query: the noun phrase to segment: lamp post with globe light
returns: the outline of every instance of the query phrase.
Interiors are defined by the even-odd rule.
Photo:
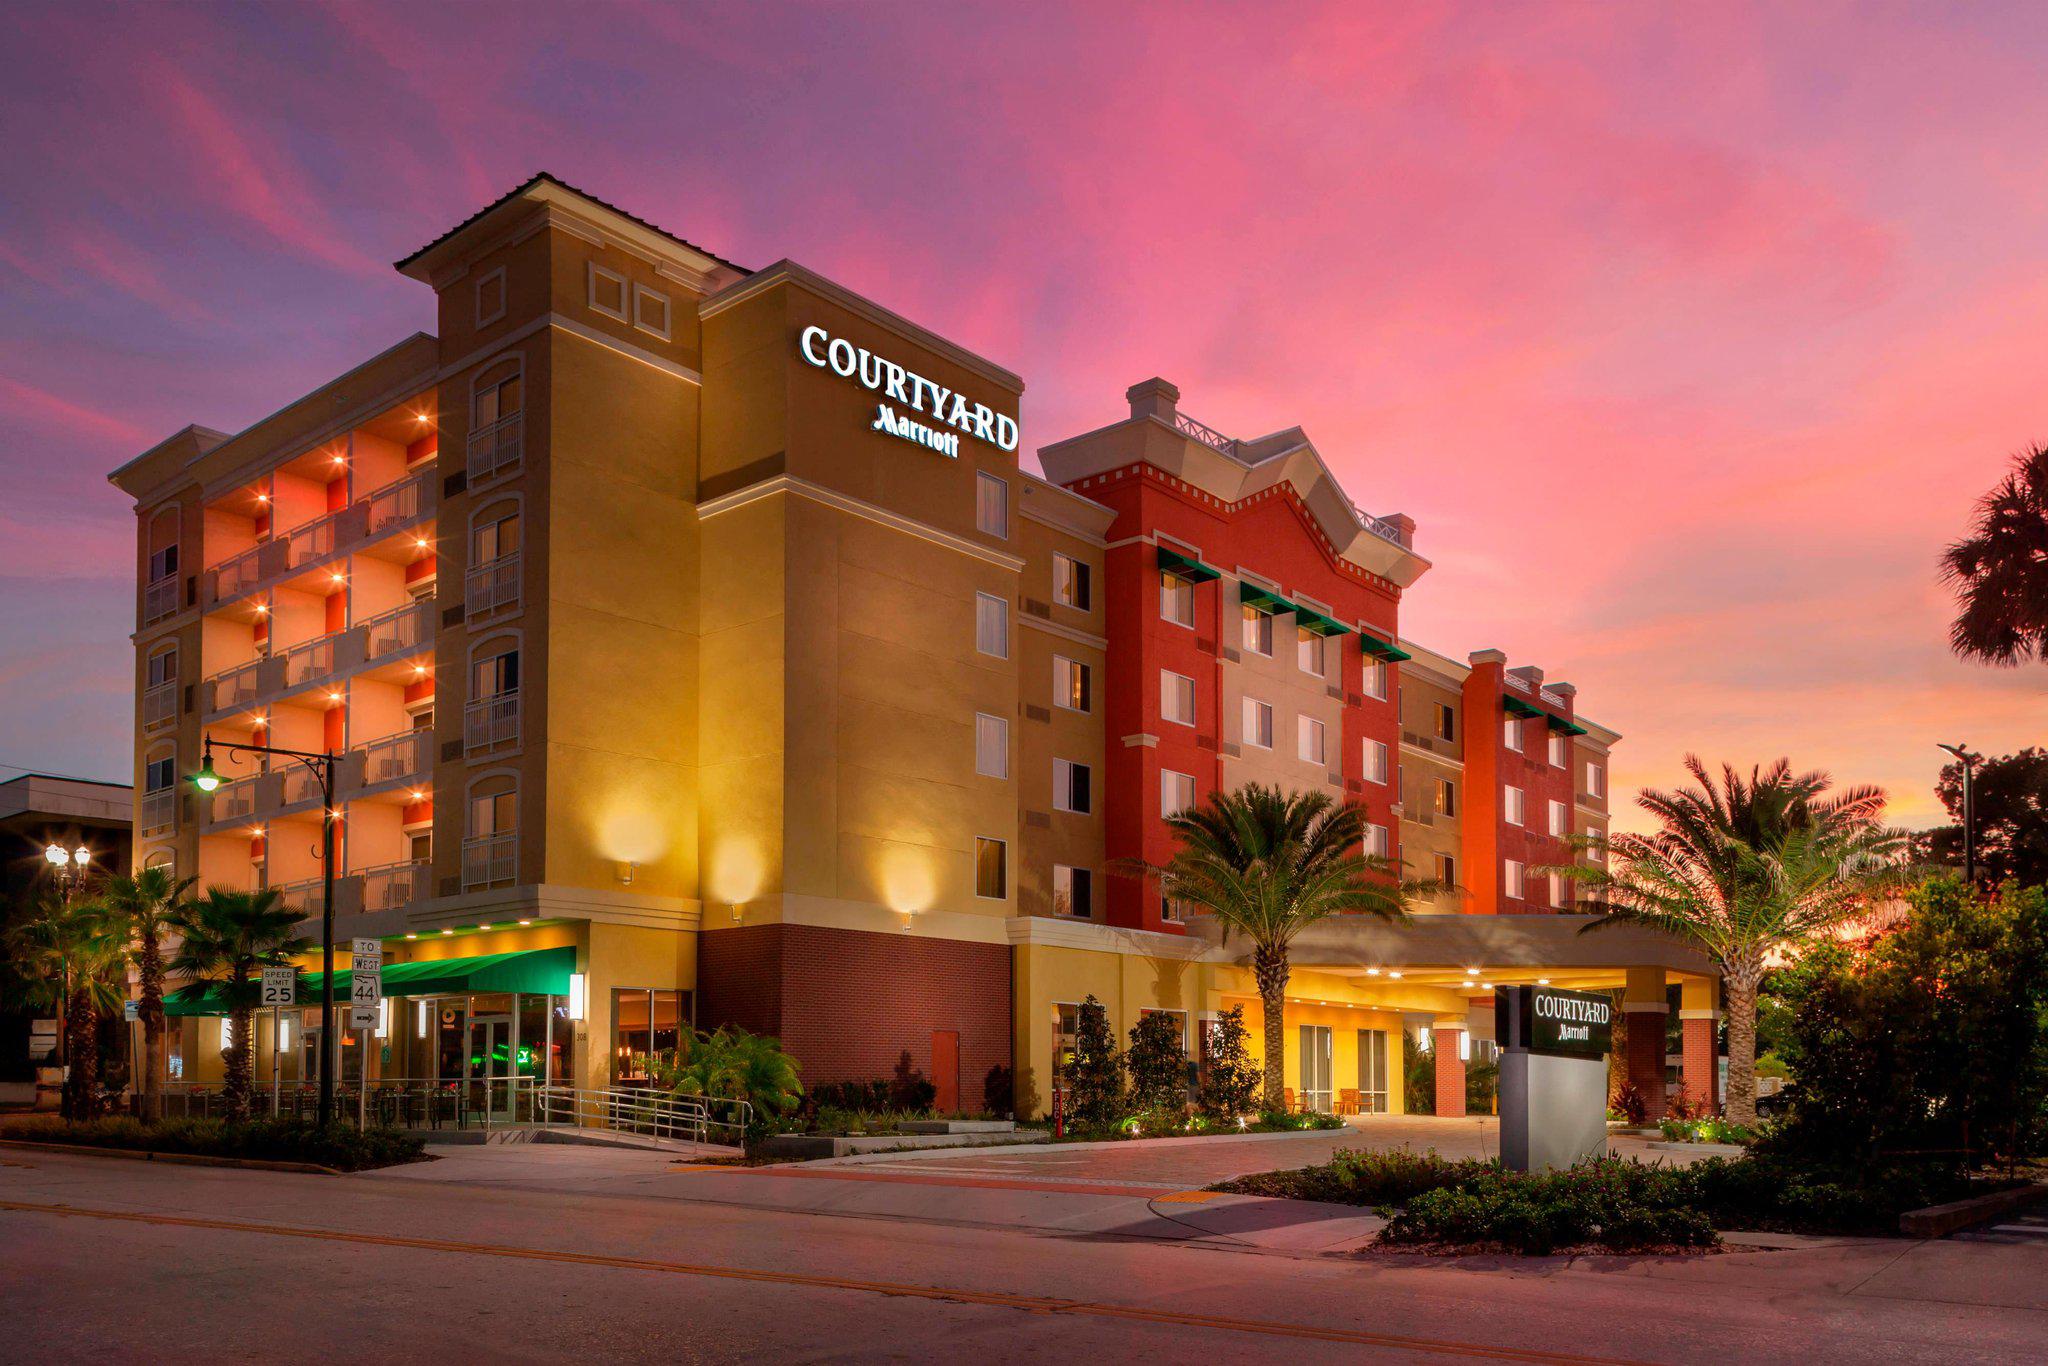
[[[1966,884],[1975,886],[1973,774],[1974,767],[1981,761],[1981,756],[1970,752],[1965,745],[1938,743],[1938,748],[1952,756],[1962,767],[1961,799],[1962,803],[1961,820],[1963,834],[1964,870]]]
[[[53,842],[45,847],[44,855],[62,892],[64,900],[68,904],[85,880],[92,857],[90,849],[82,843],[71,850],[58,843]]]

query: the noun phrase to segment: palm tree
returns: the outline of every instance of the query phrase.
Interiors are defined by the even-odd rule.
[[[1336,914],[1369,915],[1388,920],[1404,919],[1410,899],[1430,889],[1428,883],[1404,882],[1388,859],[1362,852],[1368,814],[1361,804],[1336,801],[1323,792],[1288,792],[1278,787],[1250,784],[1233,791],[1213,791],[1204,803],[1166,818],[1179,846],[1164,866],[1127,860],[1122,869],[1129,875],[1157,877],[1164,897],[1202,907],[1217,916],[1226,937],[1234,930],[1251,940],[1254,975],[1262,1003],[1264,1034],[1264,1107],[1280,1110],[1284,1085],[1284,1000],[1291,942],[1305,927]]]
[[[115,877],[107,884],[101,899],[131,934],[133,958],[139,977],[139,1015],[145,1033],[145,1054],[141,1088],[144,1118],[153,1120],[161,1116],[165,1070],[163,989],[164,971],[163,941],[166,933],[178,929],[186,907],[186,899],[197,878],[176,879],[169,868],[160,866],[144,868],[132,875]]]
[[[289,965],[293,957],[305,950],[309,942],[293,934],[302,915],[284,904],[276,890],[242,891],[214,885],[187,908],[181,920],[182,942],[170,965],[172,971],[226,983],[233,1037],[226,1052],[227,1076],[224,1097],[230,1121],[247,1120],[253,1081],[253,1017],[256,993],[253,979],[262,967]]]
[[[1864,787],[1828,796],[1831,780],[1822,772],[1795,774],[1784,759],[1745,778],[1725,764],[1718,785],[1696,756],[1684,761],[1698,785],[1670,791],[1645,790],[1637,802],[1660,823],[1654,833],[1574,837],[1565,842],[1576,852],[1596,852],[1596,860],[1546,869],[1589,886],[1587,903],[1601,915],[1586,930],[1624,923],[1642,924],[1696,944],[1720,967],[1729,1028],[1727,1117],[1738,1124],[1755,1123],[1755,1014],[1758,983],[1771,960],[1809,945],[1865,908],[1869,898],[1902,884],[1908,837],[1878,824],[1884,801],[1882,790]]]
[[[696,1034],[678,1053],[676,1061],[659,1072],[675,1094],[746,1100],[762,1119],[774,1119],[799,1105],[803,1091],[797,1062],[782,1051],[779,1039],[724,1025],[713,1032]]]
[[[2019,457],[2005,479],[1978,502],[1971,534],[1943,552],[1942,576],[1956,588],[1960,608],[1950,631],[1951,648],[1960,656],[1998,665],[2013,665],[2030,658],[2048,661],[2048,447],[2037,447]]]
[[[103,1014],[119,1013],[126,989],[117,983],[117,970],[125,961],[126,940],[114,916],[100,902],[49,900],[8,932],[8,945],[19,979],[18,994],[30,1005],[55,1009],[66,1068],[60,1111],[68,1119],[89,1119],[98,1112],[98,1025]]]

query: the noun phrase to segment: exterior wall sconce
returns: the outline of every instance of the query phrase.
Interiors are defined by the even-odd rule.
[[[744,909],[742,903],[733,903],[730,908],[732,921],[737,924],[742,922],[744,918]]]
[[[581,1021],[586,1018],[587,1002],[587,975],[582,973],[572,973],[569,978],[568,1007],[568,1018],[573,1021]]]
[[[618,868],[618,879],[622,885],[631,885],[634,880],[634,876],[637,869],[637,863],[633,861],[622,861]]]

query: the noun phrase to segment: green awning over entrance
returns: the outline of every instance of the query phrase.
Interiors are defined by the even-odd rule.
[[[1547,715],[1547,721],[1549,728],[1573,736],[1582,736],[1588,733],[1587,729],[1563,717],[1552,715]]]
[[[1275,593],[1250,582],[1241,582],[1241,600],[1270,613],[1296,613],[1303,611],[1297,605]]]
[[[1524,718],[1540,718],[1546,715],[1541,709],[1509,693],[1504,698],[1504,707],[1509,714]]]
[[[499,993],[569,995],[569,978],[575,971],[576,948],[566,947],[514,951],[464,957],[385,964],[382,969],[383,997],[410,997]],[[191,984],[165,995],[165,1011],[170,1017],[229,1014],[228,987],[223,983]],[[325,973],[300,973],[297,982],[297,1004],[317,1006]],[[336,1004],[346,1006],[350,981],[349,969],[339,968],[335,975]],[[248,988],[253,998],[259,990],[254,981]]]
[[[1412,655],[1390,642],[1379,638],[1368,632],[1361,631],[1359,635],[1361,646],[1365,653],[1379,659],[1390,662],[1404,662],[1412,659]]]
[[[1352,628],[1309,608],[1296,605],[1296,622],[1299,627],[1321,636],[1328,636],[1351,633]]]
[[[1160,569],[1192,582],[1210,581],[1221,577],[1221,571],[1196,559],[1172,550],[1160,544],[1157,548],[1157,562]]]

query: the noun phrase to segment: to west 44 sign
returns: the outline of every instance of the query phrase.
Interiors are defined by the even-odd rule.
[[[351,966],[351,1027],[357,1029],[375,1027],[381,989],[381,945],[375,939],[356,939],[352,945]]]

